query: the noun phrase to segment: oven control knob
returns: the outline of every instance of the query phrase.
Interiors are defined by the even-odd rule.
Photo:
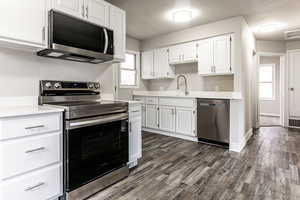
[[[95,84],[95,89],[99,89],[100,88],[100,84],[98,83]]]
[[[47,82],[46,81],[45,86],[46,89],[50,89],[52,86],[53,85],[49,82]]]
[[[61,84],[58,82],[54,84],[55,89],[57,89],[61,88]]]
[[[92,83],[90,83],[88,86],[89,89],[92,89],[96,86]]]

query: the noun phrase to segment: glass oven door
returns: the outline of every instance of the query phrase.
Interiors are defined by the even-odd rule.
[[[82,120],[77,120],[74,122],[67,122],[66,127],[67,132],[66,137],[67,165],[66,176],[66,190],[69,192],[98,178],[114,170],[122,167],[126,165],[128,161],[128,115],[123,113],[124,114],[118,114],[95,118]]]

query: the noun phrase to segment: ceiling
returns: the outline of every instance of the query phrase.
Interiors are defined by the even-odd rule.
[[[224,19],[236,16],[244,16],[250,27],[255,33],[257,39],[268,40],[284,40],[284,31],[296,28],[300,28],[300,0],[106,0],[109,2],[127,11],[127,34],[137,39],[144,40],[159,35],[179,30],[198,25],[205,24]],[[187,7],[199,10],[199,15],[193,19],[190,23],[176,24],[167,18],[166,15],[169,10]],[[277,31],[270,33],[257,33],[257,27],[263,24],[272,23],[277,22],[281,23],[285,26]]]

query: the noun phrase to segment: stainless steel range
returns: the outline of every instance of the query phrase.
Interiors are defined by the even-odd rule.
[[[64,134],[64,185],[65,195],[60,199],[75,200],[82,200],[94,194],[104,188],[128,176],[129,171],[127,166],[128,158],[128,103],[115,101],[101,101],[100,94],[100,84],[96,82],[81,82],[59,81],[52,81],[44,80],[40,82],[40,96],[39,100],[40,104],[47,104],[65,109],[64,118],[65,133]]]

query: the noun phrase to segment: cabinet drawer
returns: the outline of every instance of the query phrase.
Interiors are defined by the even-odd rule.
[[[145,104],[145,97],[139,96],[135,96],[134,99],[135,101],[139,101],[143,104]]]
[[[27,172],[34,169],[61,161],[60,156],[61,133],[55,133],[51,134],[37,136],[18,140],[13,140],[0,142],[0,163],[6,163],[2,167],[0,174],[0,179],[4,179],[20,174]]]
[[[175,106],[178,107],[186,107],[191,108],[195,107],[196,104],[194,103],[196,102],[195,99],[191,99],[177,98],[160,98],[159,101],[159,105]]]
[[[0,123],[0,140],[2,140],[20,137],[49,132],[52,132],[61,130],[61,114],[56,113],[54,114],[26,116],[25,116],[13,118],[6,118],[1,120]]]
[[[61,165],[56,165],[40,170],[18,177],[12,179],[7,181],[2,182],[0,186],[0,195],[1,199],[18,200],[42,200],[51,199],[58,196],[62,194],[61,173]]]
[[[158,104],[158,97],[146,97],[146,104]]]

